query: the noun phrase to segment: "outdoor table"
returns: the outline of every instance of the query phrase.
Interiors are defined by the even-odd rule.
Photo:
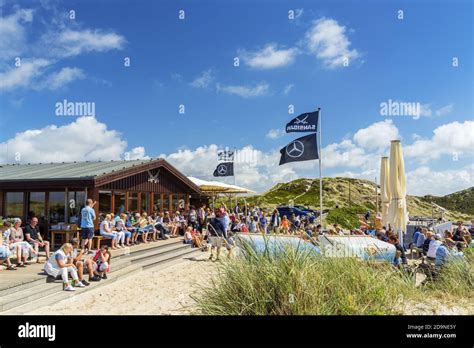
[[[56,239],[57,235],[61,235],[61,241],[64,241],[69,242],[73,237],[79,238],[80,233],[80,229],[52,229],[48,231],[50,231],[51,239],[51,245],[53,249],[54,250],[55,250],[60,247],[56,247]]]

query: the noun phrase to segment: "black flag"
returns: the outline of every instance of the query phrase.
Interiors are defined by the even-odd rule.
[[[317,132],[317,128],[319,115],[319,111],[314,111],[316,112],[304,113],[298,116],[289,122],[286,126],[286,133],[295,132]]]
[[[218,177],[228,176],[232,176],[234,175],[234,171],[233,162],[223,162],[218,165],[214,171],[213,176]]]
[[[279,165],[281,165],[290,162],[304,161],[311,160],[319,158],[318,154],[318,150],[316,142],[316,133],[315,133],[295,139],[286,146],[280,150],[281,156]]]

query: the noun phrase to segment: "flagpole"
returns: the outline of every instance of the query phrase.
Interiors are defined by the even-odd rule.
[[[323,225],[322,221],[323,209],[323,203],[322,199],[323,195],[322,186],[322,160],[321,156],[322,150],[321,152],[321,147],[322,139],[321,141],[322,136],[321,117],[321,108],[318,108],[318,113],[319,133],[319,138],[318,136],[319,142],[318,150],[319,152],[319,164],[320,192],[320,218],[321,230]]]

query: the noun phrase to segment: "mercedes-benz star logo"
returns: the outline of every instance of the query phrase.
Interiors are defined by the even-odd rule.
[[[304,146],[302,142],[297,140],[295,140],[286,147],[286,153],[289,157],[293,158],[297,158],[302,156],[304,152]]]
[[[218,166],[217,171],[220,175],[225,175],[227,172],[227,166],[223,164],[222,164]]]

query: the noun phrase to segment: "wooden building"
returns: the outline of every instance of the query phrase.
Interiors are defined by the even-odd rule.
[[[98,202],[94,208],[97,216],[101,213],[144,212],[148,213],[186,209],[191,205],[199,205],[201,201],[207,201],[207,197],[203,194],[198,186],[163,159],[154,159],[150,160],[140,160],[124,161],[22,164],[0,165],[0,217],[19,217],[26,222],[33,215],[39,218],[41,228],[45,233],[54,224],[80,224],[80,210],[84,206],[86,199],[90,198]]]

